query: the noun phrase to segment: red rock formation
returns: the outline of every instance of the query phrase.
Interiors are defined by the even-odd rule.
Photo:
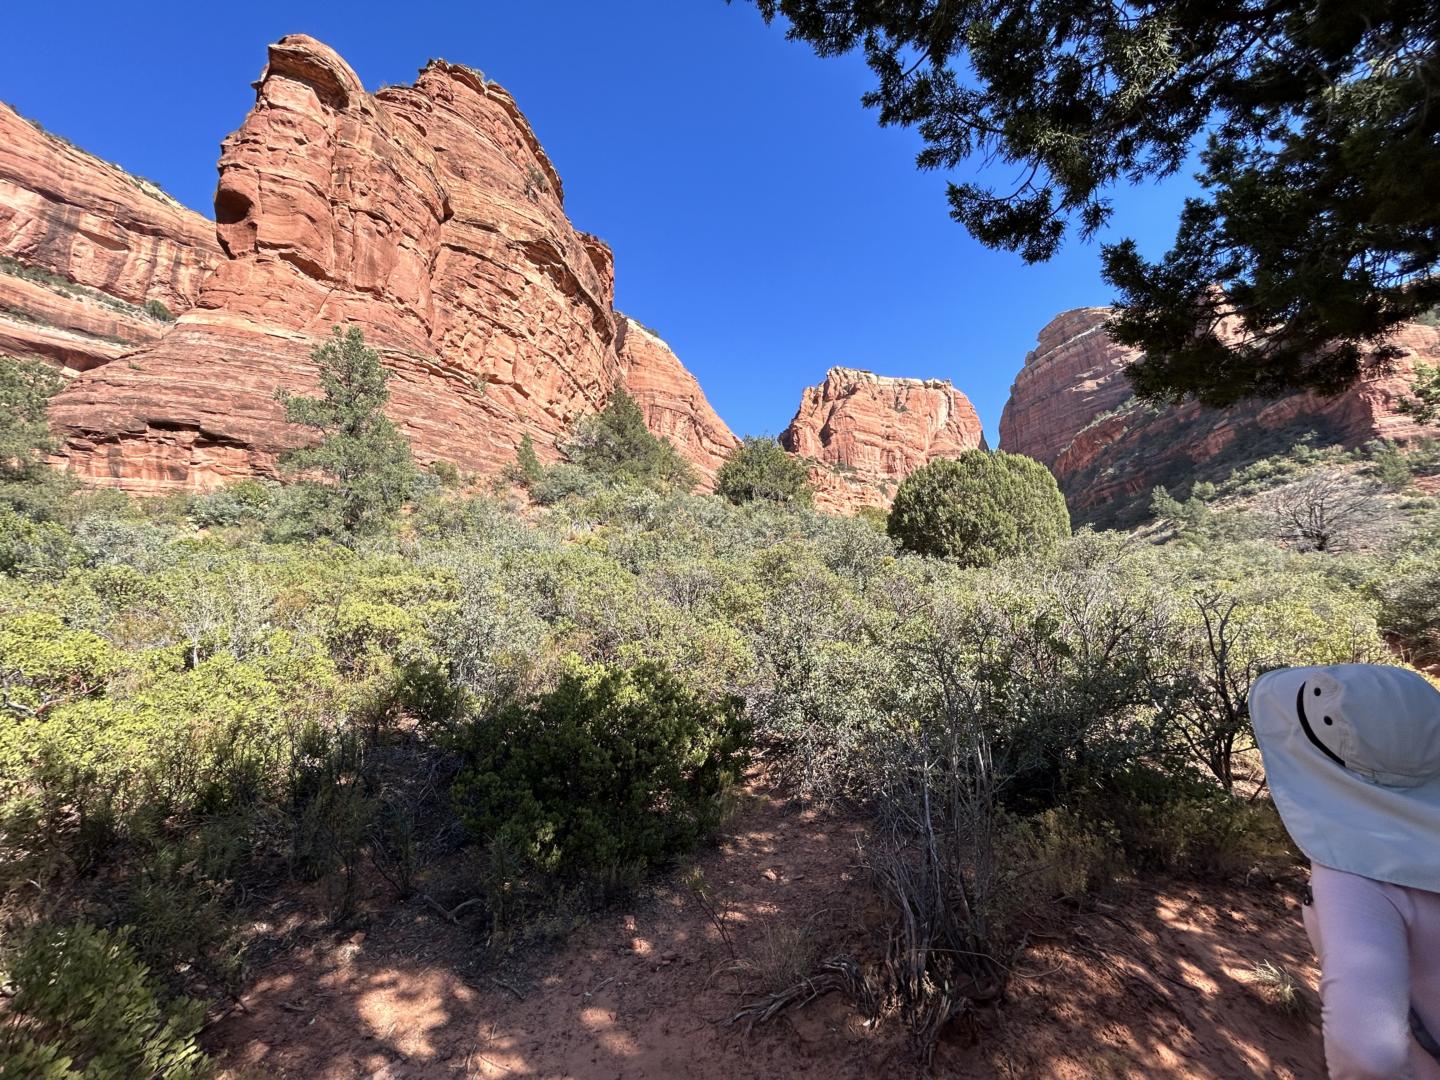
[[[607,248],[575,231],[564,214],[560,180],[510,95],[466,67],[432,61],[413,86],[366,94],[354,72],[331,49],[297,34],[272,45],[253,111],[222,147],[215,222],[225,257],[203,286],[197,303],[162,341],[128,359],[84,374],[58,398],[51,415],[65,438],[65,464],[84,477],[135,491],[213,487],[240,473],[273,472],[276,456],[296,439],[273,396],[277,388],[308,392],[315,384],[308,353],[333,325],[358,323],[393,372],[391,412],[422,460],[442,458],[476,472],[493,472],[511,460],[522,436],[531,433],[543,457],[578,416],[599,406],[620,379]]]
[[[1287,448],[1279,444],[1313,429],[1324,443],[1354,447],[1376,438],[1405,442],[1426,432],[1396,408],[1411,382],[1415,362],[1436,363],[1440,358],[1440,329],[1414,324],[1403,327],[1392,340],[1405,352],[1391,375],[1365,381],[1333,399],[1305,393],[1215,411],[1193,403],[1167,408],[1145,406],[1133,399],[1122,369],[1136,354],[1110,341],[1102,330],[1107,308],[1086,308],[1064,313],[1049,324],[1016,379],[1001,422],[1001,448],[1036,457],[1050,465],[1076,513],[1106,520],[1158,485],[1186,484],[1207,466],[1216,468]]]
[[[1101,413],[1118,406],[1133,394],[1122,369],[1137,354],[1113,342],[1102,328],[1110,309],[1094,307],[1070,310],[1055,317],[1039,334],[1036,348],[1026,356],[1023,368],[1016,376],[999,424],[1000,446],[1007,451],[1026,454],[1050,465],[1076,433]]]
[[[966,450],[986,447],[981,423],[970,401],[948,381],[888,377],[844,367],[830,368],[823,384],[805,389],[799,411],[779,439],[786,449],[809,460],[818,508],[839,512],[852,512],[866,505],[888,506],[900,481],[913,470],[936,458],[955,456]]]
[[[669,440],[700,474],[705,490],[713,487],[715,473],[740,442],[711,407],[695,377],[685,369],[670,347],[652,331],[622,314],[618,318],[618,352],[625,370],[624,381],[627,390],[644,414],[647,427],[654,433]]]
[[[47,133],[0,102],[0,314],[0,353],[41,358],[76,371],[94,367],[163,335],[169,324],[144,313],[145,301],[160,301],[174,314],[192,307],[202,279],[221,257],[211,224],[152,185]]]

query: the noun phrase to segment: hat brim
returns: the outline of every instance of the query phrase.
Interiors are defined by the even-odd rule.
[[[1269,673],[1254,682],[1250,696],[1250,713],[1272,797],[1288,831],[1300,850],[1315,863],[1382,881],[1440,892],[1440,777],[1403,789],[1377,784],[1344,767],[1304,723],[1297,702],[1306,683],[1326,668],[1290,668]]]

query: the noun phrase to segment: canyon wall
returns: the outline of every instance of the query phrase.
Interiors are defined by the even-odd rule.
[[[698,382],[664,341],[651,330],[627,316],[619,315],[617,325],[619,354],[624,370],[625,387],[645,416],[646,425],[653,433],[669,440],[696,469],[706,490],[712,487],[715,473],[740,442],[709,404]]]
[[[624,350],[614,299],[614,258],[605,243],[574,228],[564,214],[562,181],[512,97],[472,69],[436,60],[426,65],[415,84],[367,94],[355,72],[330,48],[302,34],[273,44],[248,117],[222,145],[211,247],[213,270],[198,281],[172,273],[174,306],[185,311],[159,338],[79,375],[55,401],[51,417],[63,441],[56,461],[86,480],[139,493],[208,489],[245,475],[276,473],[278,456],[305,433],[285,423],[275,391],[314,392],[316,376],[309,352],[337,325],[359,325],[392,374],[390,413],[422,461],[445,460],[475,474],[491,475],[510,463],[525,434],[548,461],[577,418],[602,407],[616,387],[632,383],[661,434],[672,434],[707,480],[733,438],[668,348],[641,341]],[[11,217],[29,219],[23,202]]]
[[[193,306],[202,280],[222,257],[212,224],[150,184],[51,135],[0,102],[0,354],[45,360],[72,372],[96,367],[163,335],[170,325],[163,313],[179,314]]]
[[[1304,393],[1216,410],[1192,402],[1176,407],[1147,406],[1134,399],[1123,369],[1137,354],[1111,341],[1103,327],[1109,309],[1085,308],[1062,313],[1044,328],[1016,378],[1000,424],[1000,448],[1036,457],[1051,467],[1078,518],[1109,522],[1161,484],[1186,490],[1194,478],[1213,478],[1248,460],[1283,451],[1310,431],[1323,443],[1355,447],[1375,438],[1406,442],[1425,433],[1396,407],[1413,379],[1415,363],[1440,363],[1440,329],[1416,324],[1405,325],[1391,340],[1404,352],[1390,375],[1366,380],[1332,399]]]
[[[817,507],[835,512],[853,512],[863,506],[888,506],[901,479],[934,458],[953,457],[966,450],[986,447],[981,423],[969,399],[947,381],[888,377],[844,367],[831,368],[822,384],[805,389],[798,412],[779,439],[784,448],[808,460]]]

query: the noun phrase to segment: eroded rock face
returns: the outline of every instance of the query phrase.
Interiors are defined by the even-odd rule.
[[[510,95],[469,69],[435,60],[412,86],[367,94],[352,69],[328,47],[301,34],[272,45],[254,109],[222,147],[215,227],[224,256],[200,289],[197,302],[156,345],[83,375],[57,399],[51,416],[64,437],[63,464],[90,480],[138,492],[211,488],[243,473],[274,473],[277,458],[300,434],[284,424],[275,390],[312,391],[315,384],[309,353],[334,325],[358,324],[392,371],[390,412],[422,460],[444,459],[478,473],[493,473],[511,461],[525,433],[545,458],[579,415],[599,408],[623,376],[613,309],[613,260],[604,244],[573,229],[563,210],[561,181]]]
[[[787,450],[809,460],[818,508],[850,514],[864,506],[888,506],[903,477],[933,459],[956,456],[966,450],[985,447],[982,425],[969,399],[948,381],[888,377],[845,367],[830,368],[823,383],[805,390],[798,412],[779,440]]]
[[[1092,307],[1070,310],[1055,317],[1039,334],[1036,347],[1026,356],[1023,368],[1016,376],[999,424],[1001,448],[1052,464],[1076,433],[1100,414],[1121,404],[1133,395],[1123,369],[1137,354],[1113,342],[1103,329],[1109,308]]]
[[[619,315],[618,320],[618,352],[625,371],[625,387],[644,414],[646,425],[653,433],[669,440],[695,468],[706,490],[713,488],[715,473],[740,442],[709,404],[697,380],[682,364],[667,344],[652,331],[627,316]]]
[[[221,259],[212,224],[152,185],[47,133],[0,102],[0,354],[43,359],[74,372],[95,367],[164,335],[170,323],[145,312],[146,301],[157,301],[174,314],[194,305],[202,279]]]
[[[1405,442],[1427,433],[1396,408],[1413,380],[1415,364],[1440,362],[1440,329],[1414,324],[1403,327],[1391,340],[1405,352],[1390,375],[1368,380],[1332,399],[1306,393],[1215,410],[1191,402],[1178,407],[1145,406],[1134,399],[1122,369],[1137,354],[1110,341],[1102,328],[1108,309],[1088,308],[1064,313],[1049,323],[1016,379],[1001,422],[1001,449],[1033,456],[1049,464],[1077,517],[1110,522],[1158,485],[1183,487],[1212,470],[1218,474],[1252,459],[1286,450],[1297,439],[1312,430],[1322,443],[1354,447],[1376,438]]]

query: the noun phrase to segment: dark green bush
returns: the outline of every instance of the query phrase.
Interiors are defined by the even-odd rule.
[[[543,506],[551,506],[571,497],[589,497],[602,490],[605,482],[601,477],[577,465],[566,463],[560,463],[543,470],[541,474],[529,487],[532,496],[536,502]]]
[[[908,476],[898,488],[889,518],[888,531],[904,548],[923,554],[950,558],[965,566],[988,566],[1014,554],[1044,555],[1071,531],[1067,507],[1052,474],[1039,462],[1022,455],[976,450],[966,452],[956,459],[936,459]]]
[[[166,1001],[159,985],[139,959],[125,931],[114,933],[83,923],[67,926],[47,926],[28,932],[7,959],[8,975],[16,990],[5,1015],[0,1018],[0,1072],[18,1077],[84,1077],[93,1080],[120,1080],[140,1076],[180,1080],[207,1076],[213,1070],[195,1041],[204,1019],[203,1004],[185,999]]]
[[[532,488],[542,480],[545,471],[536,451],[532,437],[526,433],[517,449],[516,460],[511,469],[512,480],[527,488]]]
[[[554,690],[476,722],[469,739],[469,763],[457,779],[453,794],[464,821],[475,834],[519,853],[532,871],[564,877],[657,865],[685,851],[719,825],[724,794],[745,764],[748,733],[738,699],[706,701],[657,664],[643,664],[630,668],[576,664],[563,674]]]
[[[645,426],[643,413],[628,393],[619,388],[599,413],[585,417],[577,424],[572,438],[562,449],[570,461],[596,476],[611,482],[633,482],[663,490],[690,491],[697,481],[694,472],[669,441],[656,436]]]
[[[722,465],[716,476],[715,492],[736,505],[757,500],[808,507],[813,497],[807,468],[801,459],[787,452],[774,439],[747,437]]]

